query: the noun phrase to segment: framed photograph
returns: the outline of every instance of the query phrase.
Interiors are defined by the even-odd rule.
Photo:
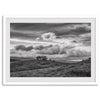
[[[4,15],[3,20],[3,85],[95,85],[97,81],[96,80],[96,74],[95,55],[95,47],[96,23],[96,19],[94,18],[43,18],[21,17],[5,17]]]

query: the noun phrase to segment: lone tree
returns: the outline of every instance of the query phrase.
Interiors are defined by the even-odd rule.
[[[36,59],[39,60],[46,61],[47,59],[47,57],[45,56],[37,56]]]

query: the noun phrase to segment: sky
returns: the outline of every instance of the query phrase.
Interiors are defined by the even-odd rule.
[[[10,46],[11,56],[26,57],[35,57],[39,55],[44,55],[48,57],[48,58],[59,59],[63,59],[61,58],[67,59],[71,57],[74,59],[72,60],[76,59],[77,56],[79,59],[83,57],[90,57],[91,55],[91,24],[89,23],[10,23]]]

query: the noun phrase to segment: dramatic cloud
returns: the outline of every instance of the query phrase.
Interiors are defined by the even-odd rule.
[[[46,49],[52,47],[52,45],[45,46],[41,45],[37,46],[35,46],[34,49],[37,50],[41,50]]]
[[[51,40],[52,41],[56,39],[56,37],[55,33],[47,32],[49,33],[45,33],[41,36],[43,40]]]
[[[16,50],[29,51],[30,51],[34,48],[31,46],[25,47],[24,45],[19,45],[15,47]]]
[[[41,35],[41,37],[37,40],[36,41],[37,43],[35,43],[35,45],[33,41],[33,45],[34,46],[27,46],[27,47],[23,45],[19,45],[15,46],[15,48],[18,52],[19,50],[24,51],[29,51],[34,50],[36,54],[41,54],[50,55],[54,55],[58,54],[59,55],[64,54],[68,57],[69,56],[89,56],[91,51],[90,50],[90,46],[86,45],[88,46],[84,45],[86,43],[83,43],[84,39],[85,37],[85,39],[91,35],[87,34],[86,36],[84,35],[80,35],[80,37],[79,39],[67,38],[56,38],[56,35],[54,33],[50,32],[49,33],[45,33]],[[41,41],[39,41],[40,39],[45,42],[42,43]],[[82,40],[82,42],[80,42],[80,38]],[[40,42],[41,43],[37,44],[38,42]],[[45,43],[47,44],[44,45],[44,43]]]
[[[38,55],[34,55],[37,53],[34,51],[34,49],[30,51],[20,50],[11,49],[10,52],[11,56],[18,57],[36,57]]]
[[[37,51],[37,53],[42,54],[49,54],[50,55],[59,54],[60,50],[59,46],[57,45],[47,48],[45,48],[41,50]]]
[[[87,46],[79,46],[81,47],[76,47],[72,49],[68,50],[66,50],[66,54],[69,56],[70,56],[74,57],[72,56],[79,57],[90,56],[91,54],[91,53],[90,49],[91,51],[90,46],[85,47]]]
[[[11,23],[10,26],[10,31],[11,35],[10,33],[11,38],[15,38],[26,39],[30,39],[34,38],[33,39],[37,38],[43,34],[46,33],[51,32],[56,33],[54,34],[58,37],[62,36],[66,37],[68,35],[77,35],[84,34],[88,32],[91,32],[91,24],[89,23]]]
[[[66,57],[89,57],[91,54],[91,24],[89,23],[33,23],[35,24],[29,23],[11,23],[10,36],[11,36],[10,43],[11,55],[15,56],[30,57],[35,57],[39,55],[44,55],[49,57],[47,58]]]
[[[78,57],[85,56],[90,56],[91,53],[90,48],[89,46],[85,47],[86,46],[73,47],[74,48],[67,47],[67,46],[62,48],[58,45],[54,45],[54,46],[47,48],[41,49],[43,50],[38,50],[37,53],[42,54],[53,55],[58,54],[59,55],[64,54],[67,56],[65,57],[74,56]]]

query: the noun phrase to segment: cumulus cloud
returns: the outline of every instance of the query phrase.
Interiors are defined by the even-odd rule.
[[[55,44],[65,46],[70,46],[77,45],[73,42],[71,42],[76,40],[72,38],[57,38],[55,34],[56,33],[49,32],[47,33],[45,33],[41,35],[42,36],[35,39],[40,42],[39,40],[44,41],[47,43],[51,42],[51,44]]]
[[[56,37],[55,33],[49,32],[47,33],[45,33],[41,36],[43,40],[48,40],[46,41],[51,40],[57,39],[56,38]]]
[[[25,55],[30,56],[37,54],[44,55],[48,55],[52,56],[53,55],[63,55],[67,57],[74,56],[80,57],[83,56],[90,56],[91,54],[91,50],[90,45],[88,42],[89,45],[83,45],[88,43],[87,42],[85,44],[83,41],[89,40],[90,36],[90,33],[86,34],[82,34],[75,38],[69,37],[65,38],[67,37],[63,38],[65,37],[59,38],[57,38],[56,34],[52,32],[47,32],[49,33],[40,34],[42,35],[37,38],[36,39],[36,40],[31,42],[32,46],[17,45],[15,48],[16,51],[18,51],[18,53],[24,56],[24,54],[25,52]],[[79,26],[75,27],[75,30],[77,27]],[[12,52],[13,54],[16,52]],[[33,52],[30,52],[31,51]],[[33,55],[30,55],[31,54]]]
[[[38,55],[48,55],[48,57],[61,57],[62,59],[63,55],[65,57],[74,57],[90,56],[91,54],[91,47],[90,49],[91,43],[91,24],[89,23],[11,23],[10,26],[10,38],[11,36],[10,43],[11,55],[17,56],[28,57],[35,57]]]
[[[52,47],[52,45],[42,46],[44,45],[38,45],[40,46],[35,46],[34,49],[37,50],[41,50],[46,49]]]
[[[67,56],[65,57],[74,56],[78,57],[85,56],[90,56],[91,54],[91,53],[90,49],[91,51],[90,46],[85,47],[87,46],[72,47],[66,47],[68,46],[64,47],[65,46],[61,47],[58,45],[54,45],[54,46],[47,48],[41,49],[43,50],[38,50],[37,53],[40,54],[54,55],[58,54],[59,55],[65,54]]]
[[[25,47],[24,45],[19,45],[15,47],[16,50],[29,51],[30,51],[34,48],[31,46]]]
[[[64,54],[67,56],[86,56],[90,55],[91,50],[90,52],[90,46],[88,46],[84,45],[82,41],[81,42],[80,39],[74,38],[76,39],[72,38],[56,38],[56,35],[54,33],[50,32],[49,33],[45,33],[41,36],[43,40],[47,42],[50,41],[54,43],[53,45],[49,45],[45,46],[41,45],[35,47],[35,50],[37,50],[37,53],[42,54],[54,55],[59,54],[59,55]],[[80,35],[80,36],[81,40],[84,38],[86,38],[90,36],[88,33],[85,37],[85,35]]]
[[[55,54],[59,54],[60,50],[60,49],[58,45],[55,45],[47,48],[45,48],[41,50],[37,51],[37,53],[42,54],[47,54],[51,55]]]
[[[36,51],[34,49],[30,51],[21,50],[11,49],[10,52],[11,56],[18,57],[36,57],[37,55],[36,56]]]
[[[77,57],[90,56],[91,55],[91,51],[90,46],[79,46],[81,47],[76,47],[69,50],[66,50],[67,57],[68,56],[73,56],[71,57],[75,56]]]

